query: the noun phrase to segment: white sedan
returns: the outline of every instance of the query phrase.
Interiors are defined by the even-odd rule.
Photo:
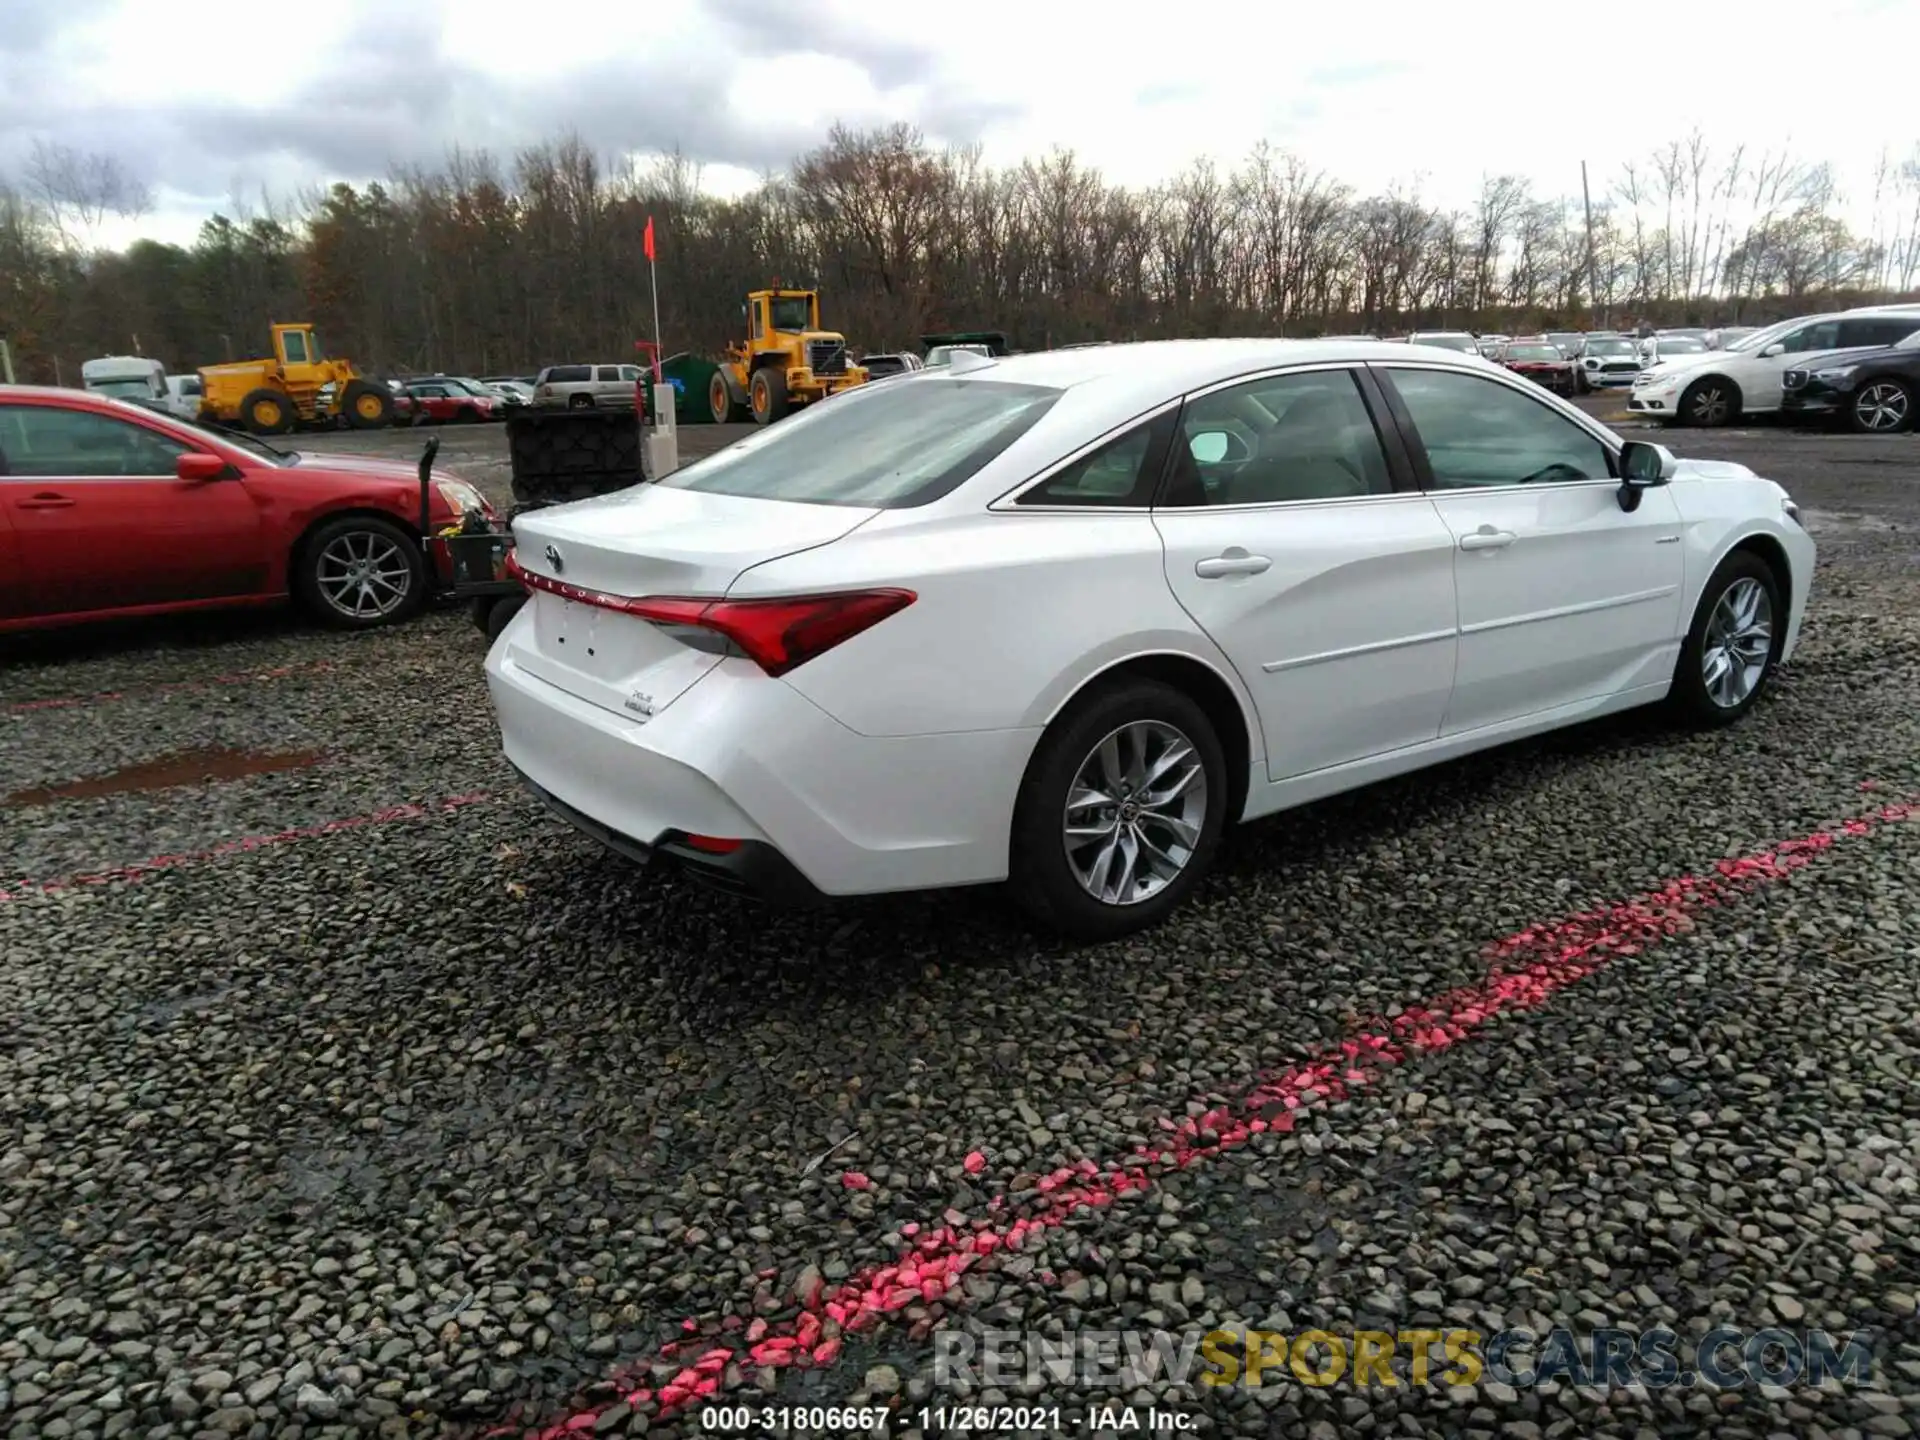
[[[1747,712],[1796,642],[1814,569],[1814,545],[1782,487],[1729,462],[1678,462],[1660,446],[1623,442],[1575,408],[1475,357],[1382,343],[1240,340],[1133,344],[954,363],[845,394],[650,484],[517,518],[517,564],[532,598],[493,646],[486,669],[508,759],[555,811],[617,852],[667,860],[720,887],[792,900],[1005,881],[1042,922],[1081,937],[1114,936],[1158,921],[1202,880],[1222,827],[1521,737],[1662,699],[1699,724],[1727,724]]]

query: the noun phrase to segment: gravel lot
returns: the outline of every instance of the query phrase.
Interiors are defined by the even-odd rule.
[[[424,1434],[579,1420],[588,1433],[703,1434],[696,1414],[661,1419],[659,1389],[702,1352],[811,1332],[795,1294],[886,1292],[902,1249],[919,1245],[937,1297],[958,1228],[1030,1220],[1021,1250],[981,1258],[935,1308],[889,1300],[820,1367],[716,1368],[722,1394],[834,1403],[928,1396],[934,1318],[978,1328],[1575,1324],[1869,1327],[1876,1335],[1879,1393],[1265,1388],[1137,1394],[1246,1435],[1903,1436],[1920,1426],[1920,1017],[1920,826],[1892,818],[1665,893],[1665,884],[1920,794],[1920,438],[1857,439],[1759,430],[1665,437],[1682,453],[1739,459],[1790,485],[1822,543],[1822,574],[1799,660],[1748,723],[1717,736],[1679,736],[1640,716],[1488,755],[1238,831],[1200,902],[1158,934],[1102,949],[1058,947],[975,893],[880,902],[798,917],[754,911],[607,859],[522,798],[498,756],[475,629],[452,612],[382,635],[341,638],[274,617],[119,628],[0,650],[0,1150],[0,1428],[11,1437]],[[1399,1036],[1396,1054],[1347,1051],[1341,1097],[1253,1133],[1312,1078],[1285,1068],[1357,1032]],[[1141,1189],[1074,1213],[1035,1182],[1085,1159],[1097,1192],[1138,1144],[1172,1147]],[[1550,961],[1538,991],[1455,996],[1436,1040],[1407,1008],[1488,980],[1490,945],[1516,935],[1505,956]],[[441,464],[505,495],[500,431],[447,429]],[[217,747],[216,783],[116,790],[123,768]],[[315,439],[312,446],[414,452],[419,432]],[[683,455],[727,436],[685,429]],[[23,795],[89,780],[92,794]]]

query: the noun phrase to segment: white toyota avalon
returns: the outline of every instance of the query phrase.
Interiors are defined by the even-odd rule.
[[[1699,725],[1731,723],[1751,707],[1796,642],[1814,569],[1814,545],[1782,487],[1734,463],[1677,461],[1660,446],[1623,442],[1574,407],[1472,356],[1383,343],[1225,340],[1129,344],[954,363],[840,395],[651,484],[519,517],[516,563],[532,598],[492,647],[486,668],[508,759],[556,813],[625,856],[673,863],[711,884],[784,901],[1003,881],[1043,924],[1094,939],[1154,924],[1203,879],[1222,827],[1558,726],[1661,700]]]

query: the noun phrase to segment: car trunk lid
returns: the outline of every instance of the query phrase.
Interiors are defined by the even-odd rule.
[[[741,574],[755,565],[830,543],[874,517],[874,509],[790,503],[641,485],[618,493],[516,517],[516,561],[528,577],[533,625],[514,631],[513,658],[525,671],[581,699],[644,722],[661,712],[720,661],[726,648],[713,632],[655,622],[626,612],[610,601],[657,597],[722,597]]]

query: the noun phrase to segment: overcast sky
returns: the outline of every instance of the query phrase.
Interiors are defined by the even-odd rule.
[[[1262,137],[1363,189],[1413,182],[1441,204],[1468,203],[1485,173],[1519,172],[1545,192],[1578,196],[1582,158],[1602,190],[1623,163],[1699,126],[1721,154],[1740,141],[1835,161],[1861,215],[1881,143],[1904,155],[1920,137],[1915,82],[1920,0],[1745,1],[1722,13],[1685,3],[1549,4],[1485,0],[1218,0],[1210,4],[1095,3],[1091,0],[808,0],[769,7],[744,0],[592,0],[584,31],[538,0],[344,0],[265,11],[204,12],[148,0],[0,0],[0,173],[17,170],[35,137],[115,154],[149,184],[157,204],[136,230],[182,243],[233,196],[381,176],[395,162],[436,162],[453,143],[500,152],[573,128],[603,153],[681,151],[704,163],[710,188],[737,191],[817,142],[834,119],[861,126],[905,119],[939,142],[980,142],[993,162],[1068,146],[1121,182],[1152,183],[1206,152],[1231,162]]]

